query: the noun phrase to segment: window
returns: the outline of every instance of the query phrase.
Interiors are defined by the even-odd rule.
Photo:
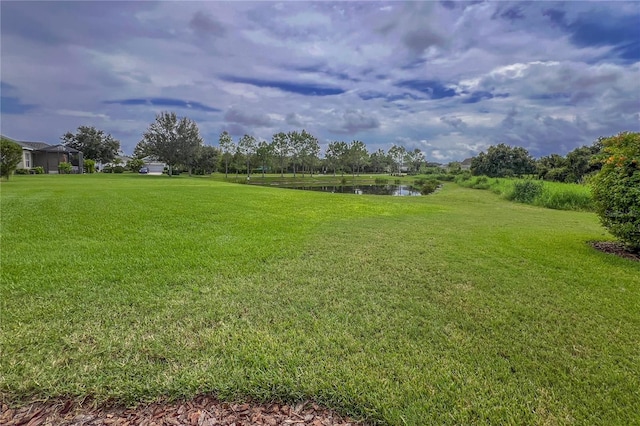
[[[27,168],[31,168],[31,152],[27,152],[29,151],[25,152],[24,153],[24,167]]]

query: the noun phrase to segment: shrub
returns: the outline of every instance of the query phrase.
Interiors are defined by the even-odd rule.
[[[598,160],[603,163],[602,169],[590,180],[596,212],[600,218],[601,222],[611,233],[632,250],[640,252],[640,133],[625,132],[601,140],[603,148]]]
[[[542,194],[543,190],[543,183],[541,182],[530,180],[524,180],[515,182],[511,193],[506,197],[510,200],[523,203],[527,203],[531,204],[538,197]]]
[[[118,165],[113,167],[113,173],[118,173],[120,174],[124,172],[125,171],[125,167],[121,166],[122,165]]]
[[[35,174],[44,174],[45,172],[43,167],[42,166],[38,166],[31,169]]]
[[[66,162],[62,162],[58,164],[58,172],[61,174],[70,174],[72,170],[72,166],[71,163]]]
[[[84,166],[85,172],[90,174],[95,173],[95,167],[96,163],[95,161],[90,159],[86,159],[85,161],[84,159]]]
[[[432,193],[442,184],[437,180],[421,180],[423,181],[419,186],[419,190],[422,195],[427,195]]]
[[[15,169],[15,174],[20,175],[26,175],[30,173],[30,170],[25,168]]]
[[[16,143],[6,138],[2,137],[0,141],[0,176],[5,177],[8,179],[11,174],[16,168],[22,158],[22,148]]]

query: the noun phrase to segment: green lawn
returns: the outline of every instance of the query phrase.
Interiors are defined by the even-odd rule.
[[[390,424],[640,424],[640,263],[596,252],[585,241],[609,238],[593,213],[560,211],[509,202],[492,193],[447,184],[438,194],[424,197],[355,196],[232,184],[205,178],[121,175],[41,176],[15,176],[1,185],[0,391],[4,400],[18,405],[31,399],[61,396],[91,396],[99,402],[131,403],[212,392],[225,399],[298,400],[310,398],[350,415]]]

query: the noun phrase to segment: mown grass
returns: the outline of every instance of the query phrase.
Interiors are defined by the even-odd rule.
[[[560,210],[593,211],[593,205],[590,190],[587,185],[554,182],[533,180],[528,181],[541,185],[542,191],[527,203],[537,206]],[[488,178],[484,176],[477,176],[471,177],[459,176],[455,182],[464,187],[478,189],[487,189],[509,200],[514,199],[515,188],[517,184],[528,180],[509,178]]]
[[[2,253],[0,390],[4,400],[15,404],[35,398],[90,396],[101,402],[134,403],[162,398],[180,398],[210,391],[225,399],[298,400],[309,398],[371,421],[392,424],[639,424],[640,384],[640,264],[594,251],[585,241],[607,238],[594,214],[544,209],[502,200],[494,194],[448,184],[437,195],[425,197],[386,197],[320,193],[232,184],[201,178],[119,175],[17,176],[0,188]]]

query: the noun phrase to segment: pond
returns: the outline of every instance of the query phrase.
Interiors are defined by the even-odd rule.
[[[380,195],[403,196],[419,196],[421,193],[409,185],[378,185],[373,184],[369,185],[334,185],[312,186],[297,186],[293,185],[289,186],[282,185],[281,187],[285,188],[303,190],[317,191],[335,193],[348,193],[360,195]]]

